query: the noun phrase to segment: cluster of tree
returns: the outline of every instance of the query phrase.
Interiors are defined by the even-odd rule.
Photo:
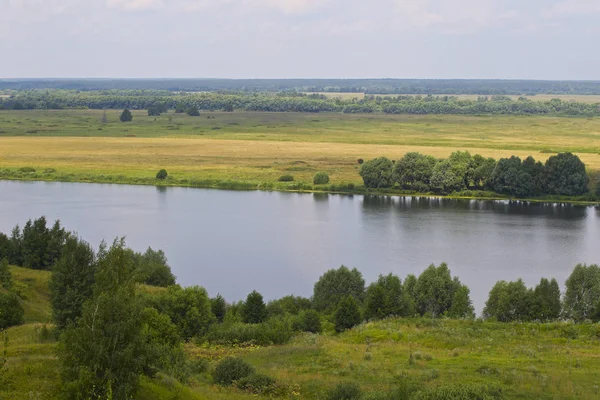
[[[522,279],[513,282],[499,281],[491,290],[483,312],[483,317],[487,319],[492,318],[502,322],[523,321],[540,321],[544,322],[557,320],[563,318],[580,322],[585,320],[600,321],[600,268],[596,265],[577,265],[566,282],[566,291],[562,300],[559,285],[555,279],[550,280],[543,278],[535,288],[527,288]]]
[[[9,268],[8,260],[5,258],[0,261],[0,330],[13,326],[21,324],[23,321],[24,311],[19,297],[13,290],[13,284],[12,275]]]
[[[11,264],[39,270],[54,270],[65,248],[74,245],[79,239],[74,235],[68,232],[63,228],[58,220],[49,228],[46,218],[43,216],[33,220],[28,220],[21,231],[19,225],[15,226],[9,237],[0,231],[0,260],[5,259]],[[175,283],[175,278],[172,274],[164,252],[160,250],[156,251],[149,247],[144,253],[138,253],[131,249],[127,249],[134,261],[137,272],[136,277],[140,282],[152,285],[165,287]]]
[[[455,79],[132,79],[17,79],[0,80],[0,90],[66,89],[71,90],[92,91],[116,89],[125,90],[151,90],[182,91],[186,92],[197,91],[297,92],[347,92],[393,94],[472,94],[494,95],[551,94],[600,94],[600,83],[596,81],[556,81]]]
[[[216,111],[232,111],[236,110],[280,112],[323,112],[413,114],[513,114],[590,115],[600,115],[600,105],[554,99],[547,101],[531,101],[524,97],[517,100],[504,96],[480,97],[474,100],[462,100],[454,96],[384,96],[368,95],[361,99],[328,98],[322,95],[307,95],[285,92],[276,94],[265,92],[252,93],[238,92],[202,92],[198,93],[184,92],[129,90],[85,91],[60,90],[31,90],[13,92],[8,96],[0,98],[0,110],[89,108],[94,109],[146,109],[152,115],[158,115],[166,109],[174,109],[179,112],[194,113],[199,110]]]
[[[549,157],[544,165],[530,156],[523,161],[518,157],[502,158],[498,161],[478,155],[473,156],[468,152],[456,151],[446,159],[437,160],[433,157],[414,152],[408,153],[400,159],[394,162],[385,157],[380,157],[363,163],[359,172],[367,188],[390,188],[396,185],[402,189],[425,193],[430,192],[445,194],[471,189],[476,190],[488,190],[517,197],[548,195],[578,196],[589,192],[589,181],[585,165],[577,156],[570,153],[562,153]]]

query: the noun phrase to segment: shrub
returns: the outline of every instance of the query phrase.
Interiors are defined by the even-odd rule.
[[[196,107],[189,107],[186,111],[187,115],[190,116],[200,116],[200,112],[199,111]]]
[[[46,168],[44,171],[45,174],[49,174],[56,173],[56,169],[52,168]]]
[[[500,399],[504,398],[503,394],[501,389],[496,387],[468,384],[464,384],[460,385],[451,385],[425,389],[415,393],[411,399],[420,400],[448,400],[471,399],[483,399],[487,400]]]
[[[333,310],[345,296],[350,295],[360,301],[363,300],[365,289],[365,282],[360,271],[355,268],[351,270],[344,266],[339,267],[341,268],[329,270],[323,274],[315,284],[313,292],[313,305],[318,310]]]
[[[294,181],[294,177],[291,175],[284,175],[279,177],[278,181],[283,182],[289,182]]]
[[[120,116],[120,121],[124,123],[127,122],[131,122],[133,119],[133,117],[131,113],[128,109],[124,109],[121,115]]]
[[[11,290],[13,286],[12,275],[9,268],[8,260],[9,259],[5,258],[0,261],[0,288],[3,288],[2,287],[7,290]]]
[[[246,324],[238,321],[228,322],[229,315],[225,317],[225,323],[221,324],[215,324],[210,327],[204,338],[210,342],[216,344],[230,345],[237,344],[253,343],[259,345],[277,345],[284,344],[290,341],[294,334],[291,323],[288,318],[278,317],[280,318],[272,318],[265,322],[260,324]]]
[[[393,164],[387,157],[378,157],[363,164],[360,169],[360,176],[362,177],[365,187],[370,188],[385,188],[393,186],[392,174]]]
[[[165,180],[168,176],[168,174],[166,170],[165,169],[160,169],[156,175],[156,179],[163,180]]]
[[[299,327],[301,331],[306,332],[317,333],[321,333],[322,329],[320,314],[315,310],[304,310],[299,315]]]
[[[256,291],[252,291],[248,296],[242,308],[242,318],[244,322],[254,324],[260,323],[266,320],[267,314],[266,306],[263,300],[263,296]]]
[[[323,172],[317,172],[314,177],[313,179],[313,183],[316,185],[327,184],[329,183],[329,176],[327,173]]]
[[[3,329],[21,324],[23,321],[23,317],[24,311],[19,299],[14,293],[0,292],[0,329]]]
[[[362,394],[361,389],[359,385],[353,382],[348,382],[346,383],[341,383],[329,390],[326,396],[326,400],[354,400],[360,399]]]
[[[352,296],[348,296],[343,299],[340,302],[334,316],[335,320],[335,329],[337,333],[342,332],[355,326],[361,323],[362,319],[358,303]]]
[[[267,395],[271,393],[275,387],[276,383],[275,379],[263,374],[258,373],[254,373],[237,380],[236,385],[239,389],[255,394],[263,395]]]
[[[361,158],[360,157],[357,161],[358,164],[363,164],[364,162],[365,161]]]
[[[160,116],[161,114],[161,110],[160,112],[159,108],[153,106],[153,107],[148,108],[148,116]]]
[[[234,382],[253,374],[254,372],[254,368],[244,360],[233,357],[227,357],[218,363],[212,375],[215,382],[221,385],[226,386],[230,385]]]
[[[19,171],[25,173],[35,173],[36,171],[36,169],[32,167],[23,167],[19,168]]]

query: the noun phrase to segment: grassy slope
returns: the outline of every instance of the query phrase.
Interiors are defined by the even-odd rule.
[[[108,111],[108,124],[101,124],[101,111],[83,110],[44,111],[0,111],[0,168],[35,167],[39,173],[34,179],[121,182],[133,183],[137,179],[152,179],[158,169],[165,168],[177,180],[195,180],[242,181],[257,184],[263,182],[288,187],[277,183],[278,176],[291,173],[297,181],[310,182],[315,172],[322,170],[329,172],[332,182],[361,184],[356,159],[367,159],[382,155],[397,159],[410,151],[418,151],[443,158],[456,150],[468,150],[473,153],[496,157],[533,155],[537,159],[545,160],[552,152],[569,151],[577,153],[592,171],[600,171],[600,118],[566,118],[560,117],[361,115],[282,113],[206,113],[215,119],[171,114],[156,118],[145,115],[143,111],[135,112],[133,124],[118,123],[118,111]],[[45,168],[54,168],[56,173],[43,174]]]
[[[415,389],[430,388],[458,383],[499,387],[508,399],[596,399],[599,395],[600,369],[600,325],[536,324],[505,324],[486,322],[411,320],[389,320],[364,325],[341,335],[300,335],[290,345],[266,347],[200,347],[190,344],[185,348],[191,357],[203,357],[214,361],[227,355],[236,355],[247,359],[261,371],[298,388],[301,398],[319,399],[325,390],[340,382],[358,382],[366,392],[388,391],[403,385]],[[24,302],[28,324],[8,330],[8,360],[0,376],[0,399],[26,398],[58,399],[59,365],[55,356],[56,342],[42,337],[43,324],[34,321],[47,321],[50,317],[47,285],[49,273],[12,267],[14,279],[28,297]],[[196,376],[190,386],[185,387],[165,376],[143,381],[138,399],[249,399],[254,397],[212,385],[208,374]],[[0,342],[0,355],[4,350],[4,344]],[[408,362],[412,351],[414,363]]]

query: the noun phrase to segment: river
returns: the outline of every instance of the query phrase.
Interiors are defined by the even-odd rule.
[[[0,181],[0,231],[8,233],[15,224],[44,215],[51,221],[59,219],[67,229],[76,231],[96,248],[103,238],[110,242],[117,236],[126,236],[128,245],[141,252],[148,246],[164,250],[178,282],[184,286],[203,285],[212,296],[220,293],[230,301],[242,299],[255,288],[269,300],[290,294],[310,296],[315,282],[326,270],[344,265],[359,268],[368,284],[380,274],[392,272],[403,278],[409,273],[418,274],[432,263],[447,262],[453,274],[470,287],[472,299],[478,313],[482,310],[490,290],[496,281],[523,278],[528,285],[535,285],[541,277],[556,277],[562,286],[576,263],[600,263],[600,209],[592,207],[500,201],[452,200],[448,199],[352,196],[251,191],[247,192],[198,189],[96,184]]]

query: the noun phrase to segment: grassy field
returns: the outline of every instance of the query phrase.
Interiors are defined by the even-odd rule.
[[[405,393],[420,390],[426,393],[459,384],[488,391],[506,399],[597,399],[600,394],[600,324],[573,325],[566,323],[538,324],[506,324],[476,321],[391,319],[379,322],[364,324],[339,336],[330,331],[321,335],[303,334],[294,338],[290,344],[281,346],[236,346],[232,347],[185,345],[189,357],[206,359],[212,365],[224,356],[233,355],[246,359],[261,372],[270,375],[297,391],[291,398],[321,399],[328,389],[341,382],[357,382],[371,399],[384,398],[375,396],[399,390]],[[0,370],[0,399],[58,399],[60,379],[55,340],[47,332],[50,315],[48,287],[49,273],[12,267],[13,276],[24,297],[27,324],[7,330],[8,342],[0,341],[0,356],[6,351],[7,362]],[[213,384],[208,372],[196,376],[185,386],[162,374],[153,380],[144,378],[138,399],[235,399],[258,398],[230,389],[223,389]]]
[[[137,179],[152,179],[159,168],[166,168],[172,177],[180,181],[203,180],[275,184],[280,175],[292,174],[296,181],[311,182],[314,173],[321,170],[330,173],[332,183],[362,183],[358,173],[357,158],[367,159],[382,155],[397,159],[410,151],[417,151],[442,158],[459,149],[497,158],[513,155],[529,156],[544,160],[554,152],[567,151],[577,153],[592,171],[600,171],[600,118],[582,118],[507,116],[439,116],[276,113],[204,113],[200,118],[171,113],[157,117],[148,117],[144,111],[135,111],[133,123],[122,124],[118,120],[119,111],[107,111],[107,123],[101,123],[103,111],[79,110],[47,111],[0,111],[0,168],[13,170],[31,166],[39,174],[50,168],[49,174],[33,178],[53,180],[69,175],[67,180],[132,182]]]
[[[554,99],[560,99],[563,101],[573,101],[591,104],[600,103],[600,95],[562,95],[558,94],[554,95],[550,94],[540,94],[533,96],[521,96],[513,95],[507,96],[516,101],[520,97],[524,97],[533,101],[548,101]],[[366,97],[364,93],[332,92],[309,92],[309,94],[314,93],[324,95],[329,98],[337,98],[345,100],[356,99],[360,100]],[[450,94],[448,95],[433,95],[436,96],[449,96],[456,97],[462,100],[476,100],[483,95],[471,94]],[[395,97],[400,95],[395,94],[391,95],[384,94],[386,95],[375,95],[378,96],[391,96]],[[409,95],[413,97],[418,95]]]

